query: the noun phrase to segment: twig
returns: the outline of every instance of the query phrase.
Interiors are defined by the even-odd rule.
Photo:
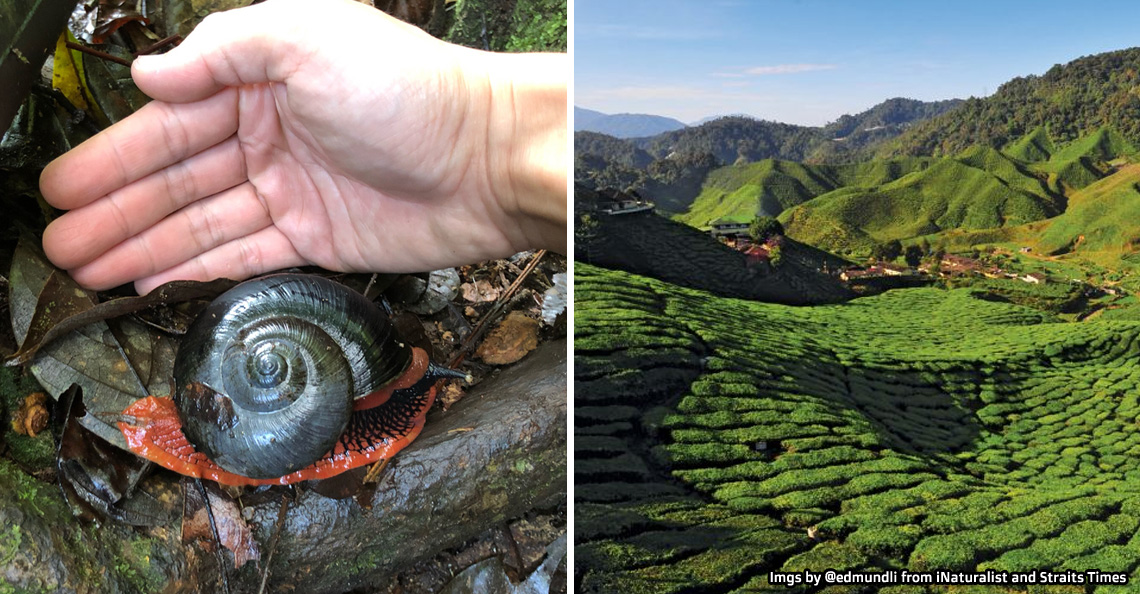
[[[66,46],[71,49],[128,67],[131,67],[131,62],[124,59],[102,51],[69,41],[67,41]]]
[[[525,570],[524,563],[516,540],[508,524],[504,523],[499,528],[505,536],[508,546],[506,553],[510,562],[506,572],[511,582],[516,584],[522,581]]]
[[[257,594],[264,594],[270,572],[270,565],[282,532],[287,513],[289,499],[288,494],[283,494],[278,516],[275,525],[274,533],[271,540],[259,589]]]
[[[362,480],[362,483],[368,483],[376,480],[384,469],[385,469],[391,460],[391,458],[384,458],[373,465]]]
[[[179,35],[175,34],[167,37],[156,42],[139,50],[135,54],[135,56],[145,55],[153,53],[168,46],[168,45],[180,43],[183,38]]]
[[[450,361],[448,367],[453,368],[462,362],[474,343],[489,327],[491,321],[495,320],[502,310],[518,290],[524,281],[534,269],[545,254],[546,250],[539,250],[507,290],[499,298],[496,304],[489,313],[482,318],[476,328],[464,341]]]
[[[224,594],[229,594],[229,587],[224,555],[222,551],[222,545],[207,491],[200,478],[195,478],[194,480],[205,503],[208,518],[215,544],[215,552],[217,557],[222,586],[222,590]]]
[[[378,273],[373,273],[370,278],[363,292],[362,293],[368,301],[373,301],[377,295],[372,295],[373,290],[376,285]]]

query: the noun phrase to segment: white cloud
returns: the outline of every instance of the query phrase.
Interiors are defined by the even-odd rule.
[[[835,64],[822,64],[801,63],[797,64],[784,64],[769,66],[759,66],[744,69],[741,74],[758,76],[800,73],[835,69],[839,66]]]

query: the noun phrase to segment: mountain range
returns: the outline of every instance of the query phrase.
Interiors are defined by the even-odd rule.
[[[767,121],[744,116],[725,116],[701,124],[642,138],[624,138],[587,131],[575,132],[575,179],[589,186],[630,188],[655,197],[663,208],[670,212],[682,212],[696,196],[705,175],[717,166],[754,162],[770,158],[811,162],[851,162],[885,141],[896,137],[917,121],[940,114],[957,106],[959,101],[924,102],[896,97],[855,115],[844,116],[824,127],[810,127]]]
[[[846,116],[822,128],[812,129],[742,118],[723,118],[698,126],[631,141],[576,134],[576,176],[589,182],[634,188],[650,199],[658,199],[657,188],[666,188],[659,206],[680,221],[699,228],[720,217],[762,214],[779,217],[789,236],[808,244],[858,257],[886,240],[927,241],[951,248],[969,248],[972,243],[1013,242],[1047,254],[1078,253],[1117,265],[1140,245],[1140,224],[1134,223],[1133,205],[1140,204],[1140,172],[1131,166],[1140,145],[1140,47],[1085,57],[1051,68],[1045,75],[1015,78],[989,97],[939,105],[893,99],[857,116]],[[839,150],[848,140],[885,130],[883,139],[860,139]],[[662,181],[666,171],[674,182]]]
[[[618,138],[632,138],[653,136],[662,133],[685,128],[686,124],[671,118],[653,115],[624,113],[620,114],[608,114],[575,106],[574,111],[574,132],[584,131],[601,133]]]

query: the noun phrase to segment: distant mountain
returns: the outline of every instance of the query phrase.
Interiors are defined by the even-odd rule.
[[[575,132],[575,180],[592,187],[613,187],[636,190],[656,201],[661,210],[674,213],[685,212],[700,192],[706,173],[719,166],[775,159],[816,163],[852,163],[862,160],[881,143],[895,137],[914,122],[955,108],[959,101],[924,102],[907,99],[891,99],[862,113],[843,117],[825,127],[807,127],[760,120],[746,116],[722,116],[699,125],[662,133],[655,136],[629,139],[585,131]],[[580,120],[587,123],[603,113],[581,110]]]
[[[1136,91],[1140,84],[1140,47],[1079,58],[1064,65],[1055,65],[1043,75],[1015,78],[1004,84],[991,97],[971,98],[954,110],[913,126],[895,140],[887,143],[878,151],[879,156],[912,155],[953,155],[976,143],[998,148],[1005,147],[1040,129],[1056,143],[1066,144],[1108,125],[1130,143],[1140,145],[1140,98]]]
[[[707,153],[712,154],[725,164],[753,162],[771,158],[796,161],[821,162],[848,162],[864,159],[867,155],[864,151],[898,135],[916,122],[948,112],[960,105],[960,100],[927,102],[895,97],[856,115],[846,115],[824,127],[811,127],[761,120],[746,116],[729,116],[716,118],[700,125],[632,141],[637,146],[659,159],[672,155]]]
[[[618,138],[632,138],[652,136],[662,133],[684,128],[685,124],[677,120],[661,116],[642,114],[631,114],[627,113],[611,115],[575,106],[574,115],[575,119],[574,126],[575,132],[582,131],[596,132],[609,135]]]

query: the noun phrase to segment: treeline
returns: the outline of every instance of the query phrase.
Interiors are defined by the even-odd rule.
[[[824,127],[809,127],[737,116],[724,117],[696,126],[630,141],[633,145],[658,159],[681,155],[711,154],[725,165],[744,162],[754,162],[770,158],[806,162],[848,162],[862,159],[868,154],[864,151],[900,134],[915,122],[943,114],[959,105],[959,100],[928,102],[894,97],[856,115],[845,115]]]
[[[953,154],[973,145],[982,143],[999,149],[1044,125],[1053,141],[1064,144],[1108,125],[1134,144],[1140,142],[1140,99],[1134,91],[1140,82],[1140,47],[1080,58],[1065,65],[1056,65],[1043,75],[1016,78],[1004,84],[990,98],[970,98],[954,111],[917,124],[896,139],[883,145],[878,156],[917,155],[941,156]]]

